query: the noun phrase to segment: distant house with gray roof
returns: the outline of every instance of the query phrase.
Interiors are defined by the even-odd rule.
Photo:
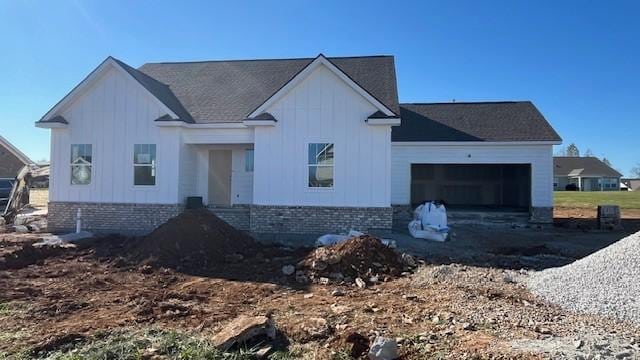
[[[575,189],[579,191],[620,191],[620,180],[623,175],[596,157],[554,157],[554,190],[559,191]]]

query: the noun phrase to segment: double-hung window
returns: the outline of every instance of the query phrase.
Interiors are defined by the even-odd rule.
[[[71,160],[70,164],[71,172],[71,185],[87,185],[91,183],[92,167],[92,144],[71,144]]]
[[[156,184],[156,144],[134,144],[134,185],[148,186],[152,186]]]
[[[246,149],[245,152],[245,172],[253,172],[254,170],[254,150],[252,149]]]
[[[334,185],[334,143],[310,143],[308,146],[308,188],[332,188]]]

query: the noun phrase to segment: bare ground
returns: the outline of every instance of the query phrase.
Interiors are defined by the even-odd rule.
[[[93,246],[44,255],[20,268],[0,270],[0,356],[11,357],[25,350],[37,348],[53,350],[76,337],[92,337],[114,329],[131,330],[153,328],[184,331],[208,339],[227,322],[241,314],[271,315],[289,347],[303,349],[301,358],[334,359],[350,346],[344,341],[355,332],[369,339],[378,334],[398,338],[403,359],[447,358],[518,359],[558,358],[549,342],[567,338],[563,346],[570,348],[572,339],[590,339],[591,333],[604,334],[610,342],[637,344],[640,327],[599,317],[573,314],[537,299],[518,282],[527,272],[456,264],[442,265],[430,264],[429,258],[415,273],[363,289],[348,284],[302,285],[281,274],[282,265],[296,263],[308,253],[304,250],[292,251],[276,248],[265,249],[264,253],[222,266],[205,274],[193,275],[167,268],[152,267],[143,263],[132,264],[117,256],[119,239],[113,238]],[[15,252],[39,238],[37,234],[0,234],[0,256]],[[338,288],[344,290],[346,296],[334,296],[330,293]]]

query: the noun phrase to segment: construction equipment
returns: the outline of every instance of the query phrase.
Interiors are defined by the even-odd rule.
[[[4,218],[6,223],[10,225],[14,221],[16,216],[23,207],[29,203],[29,192],[32,183],[41,179],[49,176],[49,167],[41,168],[36,165],[30,164],[24,166],[18,173],[16,177],[4,210],[1,216]]]

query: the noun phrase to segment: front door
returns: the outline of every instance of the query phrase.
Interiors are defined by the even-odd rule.
[[[208,177],[209,181],[208,186],[208,201],[209,205],[218,205],[229,206],[231,201],[231,178],[232,150],[211,150],[209,153],[209,164]]]

